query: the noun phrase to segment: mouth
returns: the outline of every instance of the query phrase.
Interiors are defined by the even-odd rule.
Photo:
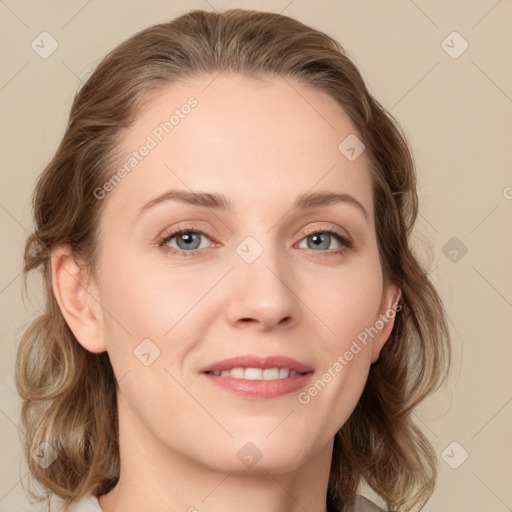
[[[216,371],[207,371],[206,374],[223,377],[230,377],[247,380],[277,380],[307,374],[305,373],[300,373],[294,370],[287,368],[279,368],[277,367],[264,369],[255,367],[249,368],[238,367],[230,370]]]
[[[288,394],[305,386],[310,380],[314,372],[313,368],[306,364],[285,356],[263,356],[246,355],[223,360],[203,368],[198,371],[207,377],[209,381],[225,390],[246,398],[266,399],[279,397]]]

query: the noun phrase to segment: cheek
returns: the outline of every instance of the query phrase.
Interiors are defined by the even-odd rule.
[[[200,324],[196,322],[210,310],[213,315],[218,308],[216,296],[222,301],[229,302],[229,279],[215,286],[216,290],[211,294],[212,287],[224,273],[226,269],[216,266],[214,271],[200,266],[180,267],[145,263],[143,258],[138,259],[110,250],[103,254],[101,270],[101,301],[106,311],[105,323],[108,329],[118,331],[125,339],[128,331],[133,343],[144,338],[168,339],[181,330],[183,320],[190,326],[186,319],[190,315],[195,316],[194,331]],[[382,288],[382,277],[378,255],[368,251],[364,256],[351,258],[337,268],[323,269],[314,265],[306,264],[297,269],[290,285],[298,299],[302,320],[307,330],[316,321],[319,334],[332,349],[341,349],[342,345],[374,322],[380,303]],[[198,318],[197,311],[204,312]]]
[[[382,275],[378,256],[368,255],[368,257],[357,259],[327,275],[321,277],[308,275],[304,282],[303,294],[304,300],[319,319],[325,330],[324,338],[326,346],[331,354],[344,349],[357,336],[375,323],[381,303],[383,286]]]
[[[328,277],[324,276],[320,279],[309,276],[305,283],[304,300],[319,318],[322,333],[317,339],[320,370],[316,381],[298,397],[300,403],[308,406],[319,417],[325,418],[326,410],[331,411],[329,427],[331,435],[346,421],[356,405],[364,388],[371,363],[372,336],[367,333],[377,320],[382,297],[382,276],[378,254],[368,254],[365,258],[355,259],[345,266],[339,268]]]
[[[194,278],[194,275],[175,268],[168,268],[164,265],[159,268],[138,263],[134,261],[125,261],[117,259],[114,264],[106,264],[103,271],[102,301],[116,319],[135,337],[149,337],[153,336],[161,338],[174,329],[179,323],[193,309],[199,298],[206,294],[211,286],[210,280]],[[115,260],[104,258],[111,262]]]
[[[107,350],[116,375],[119,379],[130,372],[131,377],[140,376],[148,389],[159,386],[157,375],[165,381],[170,377],[161,371],[166,368],[179,376],[182,371],[181,366],[195,346],[203,337],[213,316],[210,289],[218,277],[181,270],[164,265],[152,266],[135,259],[107,257],[103,258],[101,300],[105,310],[104,321]],[[144,366],[144,359],[152,361],[149,367]],[[156,374],[149,370],[158,370]]]

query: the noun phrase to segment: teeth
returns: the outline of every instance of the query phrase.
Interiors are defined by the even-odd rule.
[[[263,372],[262,369],[258,368],[246,368],[244,378],[247,380],[260,380],[264,377],[262,377]]]
[[[243,379],[245,375],[245,370],[242,368],[234,368],[230,370],[226,370],[228,376],[230,376],[236,378],[241,378]]]
[[[276,368],[261,369],[261,368],[240,368],[234,368],[230,370],[216,371],[211,372],[212,375],[224,377],[230,377],[248,380],[274,380],[292,377],[299,375],[296,371],[284,368],[280,369]]]
[[[265,380],[274,380],[280,378],[280,372],[278,368],[270,368],[268,369],[264,369],[262,373],[262,378]]]

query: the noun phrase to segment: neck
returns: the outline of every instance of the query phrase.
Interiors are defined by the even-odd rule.
[[[118,482],[110,492],[99,497],[99,504],[104,512],[138,512],[145,509],[154,512],[201,512],[205,510],[212,512],[260,512],[264,510],[270,512],[326,512],[326,498],[332,451],[332,442],[321,448],[316,454],[300,467],[285,471],[263,465],[263,458],[254,468],[241,470],[239,464],[226,471],[199,463],[190,457],[171,449],[159,442],[139,423],[138,428],[123,429],[124,424],[135,425],[136,419],[132,412],[128,411],[119,401],[119,410],[121,471]]]

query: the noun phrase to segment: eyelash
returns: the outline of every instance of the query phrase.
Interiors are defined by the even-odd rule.
[[[189,227],[183,227],[175,230],[170,233],[166,234],[158,240],[158,246],[168,253],[181,258],[188,258],[200,256],[199,252],[203,249],[196,249],[189,251],[176,250],[176,249],[168,247],[166,244],[175,237],[182,234],[189,233],[199,234],[211,239],[210,235],[198,229]],[[340,249],[328,251],[313,251],[315,252],[319,252],[321,256],[334,256],[343,254],[347,250],[351,249],[355,246],[352,241],[343,235],[332,229],[316,229],[305,234],[301,241],[310,236],[317,234],[327,234],[334,237],[342,246]]]

